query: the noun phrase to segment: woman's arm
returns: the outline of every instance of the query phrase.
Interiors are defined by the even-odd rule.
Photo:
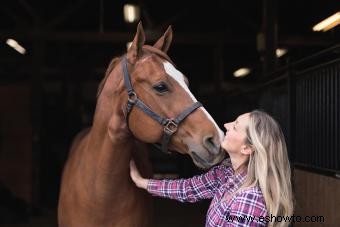
[[[226,177],[222,167],[218,166],[212,168],[211,170],[204,174],[187,179],[169,180],[160,180],[146,179],[141,177],[133,161],[130,161],[130,174],[133,181],[135,182],[136,186],[145,189],[150,193],[157,196],[174,199],[183,202],[195,202],[202,199],[209,199],[213,197],[216,191],[219,187]]]

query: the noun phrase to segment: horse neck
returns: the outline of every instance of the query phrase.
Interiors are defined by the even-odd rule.
[[[87,148],[88,156],[90,157],[87,164],[94,172],[93,178],[94,178],[102,184],[109,188],[119,181],[125,180],[126,182],[129,178],[129,162],[134,145],[134,139],[126,125],[125,119],[122,108],[124,106],[124,87],[122,77],[119,69],[114,69],[110,74],[106,81],[102,91],[98,99],[93,124],[88,139]]]

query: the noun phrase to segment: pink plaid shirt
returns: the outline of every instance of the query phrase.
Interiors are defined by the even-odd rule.
[[[225,164],[225,162],[210,169],[207,173],[187,179],[169,180],[149,180],[147,187],[147,190],[153,195],[177,200],[183,202],[195,202],[204,199],[212,199],[206,218],[206,227],[219,226],[266,226],[265,217],[267,214],[265,203],[261,190],[258,186],[243,190],[231,196],[241,185],[245,180],[246,176],[246,172],[235,174],[231,166]]]

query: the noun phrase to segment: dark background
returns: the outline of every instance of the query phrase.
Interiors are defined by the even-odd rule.
[[[302,113],[297,107],[298,98],[292,103],[290,86],[285,88],[287,81],[263,85],[287,74],[292,75],[290,69],[294,68],[294,73],[340,58],[338,47],[300,64],[294,64],[339,44],[339,26],[329,31],[318,33],[312,31],[312,27],[323,19],[339,11],[339,1],[291,1],[268,0],[194,1],[157,1],[61,0],[57,1],[27,0],[5,0],[0,3],[0,192],[0,225],[37,226],[56,226],[55,219],[61,173],[72,139],[82,128],[90,126],[95,108],[97,87],[104,75],[106,67],[112,58],[125,52],[127,42],[132,40],[137,24],[126,24],[123,17],[123,4],[133,3],[141,6],[141,18],[146,34],[146,44],[153,44],[170,24],[174,33],[173,42],[168,54],[190,81],[190,88],[222,128],[224,122],[231,121],[240,114],[259,107],[274,115],[280,122],[287,138],[291,161],[304,170],[326,176],[335,176],[340,170],[340,156],[327,156],[324,164],[307,159],[308,153],[296,153],[296,123],[292,119]],[[336,80],[331,90],[334,97],[328,104],[321,102],[317,109],[329,109],[330,116],[309,121],[316,125],[326,119],[335,130],[323,129],[331,140],[323,143],[323,139],[315,134],[315,140],[320,142],[320,147],[315,154],[323,158],[323,145],[335,142],[328,150],[339,152],[338,114],[338,65],[332,72]],[[188,157],[178,155],[166,156],[152,150],[151,155],[155,172],[175,174],[180,177],[188,177],[199,172]],[[208,202],[192,205],[157,200],[156,206],[175,210],[174,217],[178,217],[183,226],[203,225]],[[4,43],[9,38],[15,38],[28,52],[23,56]],[[243,78],[233,78],[233,72],[240,67],[251,67],[251,74]],[[274,57],[276,47],[288,49],[288,53],[279,59]],[[172,219],[158,208],[158,213],[156,222]],[[257,37],[261,33],[265,36],[264,49],[260,50]],[[322,93],[323,89],[311,88],[309,95]],[[311,132],[321,130],[321,126],[309,128]],[[178,224],[168,221],[169,226]],[[333,84],[330,77],[326,83]],[[185,211],[191,219],[184,216]]]

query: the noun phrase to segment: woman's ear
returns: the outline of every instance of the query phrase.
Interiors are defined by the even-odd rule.
[[[254,151],[253,147],[250,145],[243,145],[241,149],[241,153],[245,155],[251,155]]]

